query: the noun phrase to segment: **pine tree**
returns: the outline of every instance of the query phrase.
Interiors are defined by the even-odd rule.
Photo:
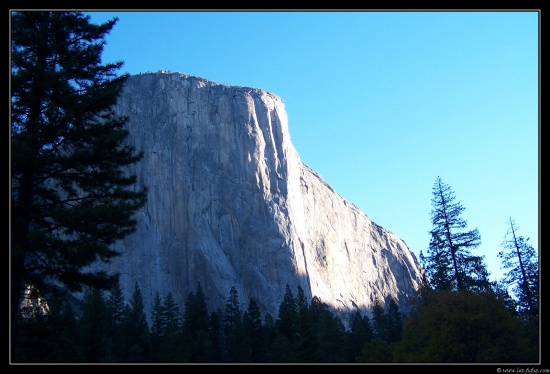
[[[279,307],[278,314],[278,318],[276,322],[278,329],[278,334],[285,336],[288,341],[292,343],[294,342],[294,324],[296,319],[297,313],[297,305],[296,300],[288,283],[285,288],[285,292],[281,303]]]
[[[226,330],[231,328],[240,323],[242,315],[241,314],[240,305],[238,296],[238,292],[235,286],[232,286],[230,290],[230,294],[226,302],[223,323],[224,321],[224,326]]]
[[[209,321],[209,327],[208,331],[210,339],[212,343],[212,351],[209,363],[210,362],[220,362],[223,360],[222,337],[222,324],[220,316],[222,314],[218,311],[214,311],[210,314]]]
[[[154,344],[158,345],[159,339],[163,334],[163,310],[162,301],[160,295],[157,290],[154,295],[153,302],[151,310],[151,333]]]
[[[295,323],[297,316],[297,305],[296,300],[288,283],[285,287],[285,292],[282,300],[279,306],[277,318],[273,325],[273,329],[266,328],[267,334],[272,336],[269,337],[270,347],[268,354],[268,360],[274,362],[297,362],[296,353],[294,349],[295,339]],[[267,326],[270,326],[270,316],[266,316]]]
[[[296,358],[298,362],[318,362],[322,359],[320,351],[320,344],[318,336],[319,332],[319,322],[313,314],[316,310],[310,308],[310,304],[306,299],[304,290],[298,284],[298,290],[296,300],[297,311],[296,318],[293,324],[295,333],[294,349],[296,354]]]
[[[102,291],[96,288],[87,288],[84,295],[82,316],[79,322],[79,326],[81,342],[81,347],[83,348],[85,361],[91,363],[105,362],[108,356],[109,324],[109,316],[107,307],[103,295]]]
[[[388,318],[382,305],[380,300],[377,297],[372,308],[372,321],[374,333],[374,337],[379,338],[383,340],[388,341]]]
[[[105,262],[118,255],[111,245],[135,230],[134,213],[145,204],[146,191],[133,188],[137,178],[128,172],[130,166],[140,160],[142,155],[125,142],[128,135],[125,125],[127,118],[116,116],[113,108],[128,75],[115,76],[123,61],[101,65],[101,55],[105,43],[104,38],[117,22],[116,18],[100,25],[90,24],[90,17],[80,12],[48,11],[20,11],[11,13],[11,284],[12,336],[15,336],[15,322],[22,295],[29,288],[46,297],[54,292],[82,291],[84,285],[108,289],[116,282],[116,276],[100,271],[93,271],[91,265],[98,261]]]
[[[192,338],[196,338],[199,330],[208,330],[209,324],[209,315],[206,301],[206,297],[203,291],[200,283],[197,283],[197,288],[196,293],[189,292],[185,304],[184,319],[184,323],[191,333]]]
[[[373,336],[373,328],[370,319],[368,315],[362,316],[358,309],[351,315],[349,324],[350,326],[349,343],[347,344],[349,355],[352,360],[360,355],[365,344],[372,340]]]
[[[266,346],[263,334],[261,315],[259,307],[254,298],[250,297],[248,307],[243,314],[243,322],[244,338],[247,348],[247,355],[250,359],[249,362],[257,363],[264,361],[266,353]]]
[[[134,288],[126,313],[126,317],[123,323],[124,347],[124,352],[126,355],[125,362],[148,362],[149,358],[149,328],[141,291],[136,281]]]
[[[108,346],[108,361],[113,362],[118,362],[122,360],[122,337],[121,339],[122,331],[122,326],[125,319],[128,306],[125,301],[118,281],[117,283],[111,290],[108,298],[106,302],[106,305],[109,317]]]
[[[461,216],[465,208],[459,202],[455,202],[455,195],[450,186],[444,183],[441,178],[437,177],[433,190],[431,217],[433,228],[430,232],[431,236],[427,257],[421,252],[420,257],[431,287],[437,290],[468,290],[472,291],[485,289],[491,286],[487,269],[482,256],[473,256],[470,251],[480,245],[480,236],[477,228],[466,232],[467,223]]]
[[[161,297],[158,291],[156,291],[153,298],[153,302],[151,310],[151,324],[150,328],[151,348],[151,354],[153,362],[157,362],[160,351],[161,339],[164,333],[164,329],[163,314],[164,314]]]
[[[197,288],[196,293],[190,292],[185,302],[185,306],[183,326],[183,338],[185,343],[183,348],[185,360],[191,362],[207,362],[208,357],[212,356],[212,351],[216,349],[211,339],[210,326],[210,318],[207,307],[206,297],[199,282]]]
[[[314,296],[311,301],[309,309],[309,313],[310,323],[316,327],[316,339],[312,341],[313,348],[319,346],[315,351],[315,355],[311,359],[317,362],[344,362],[348,360],[347,351],[345,345],[347,338],[345,328],[341,320],[332,312],[327,304],[321,301],[320,297]]]
[[[393,298],[389,300],[388,310],[386,314],[387,315],[388,329],[388,341],[389,343],[400,341],[402,337],[403,323],[402,316],[398,306]]]
[[[181,318],[179,308],[171,292],[169,292],[164,299],[160,309],[161,311],[160,322],[160,336],[157,355],[157,359],[161,362],[178,362],[182,360],[181,350]]]
[[[266,348],[265,360],[269,361],[274,357],[271,355],[271,351],[275,342],[277,334],[277,328],[275,320],[270,313],[266,313],[264,316],[262,328],[262,337],[265,342]]]
[[[247,362],[246,347],[246,342],[244,338],[242,322],[242,315],[238,296],[238,292],[235,286],[232,286],[230,290],[230,294],[226,302],[224,316],[223,315],[224,335],[224,341],[227,355],[226,360],[230,362]]]
[[[163,331],[165,336],[170,335],[176,333],[179,329],[181,324],[181,320],[180,311],[178,306],[171,292],[169,292],[164,299],[162,307],[163,313]]]
[[[507,286],[511,286],[517,299],[520,312],[526,312],[534,316],[538,316],[539,310],[539,278],[538,255],[536,250],[528,243],[529,239],[517,235],[518,228],[512,218],[508,218],[510,227],[502,244],[504,250],[499,253],[499,257],[503,262],[503,268],[509,269],[505,276],[504,282]]]

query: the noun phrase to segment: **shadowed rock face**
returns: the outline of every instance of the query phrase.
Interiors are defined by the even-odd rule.
[[[145,185],[149,189],[147,205],[139,213],[137,231],[116,245],[123,255],[112,262],[111,269],[121,274],[121,286],[128,301],[137,281],[149,316],[154,294],[158,291],[163,298],[171,291],[182,311],[189,292],[196,292],[199,282],[205,294],[210,311],[223,309],[232,286],[236,286],[242,310],[247,308],[250,297],[255,299],[264,315],[269,312],[275,319],[287,284],[296,296],[298,285],[303,289],[308,300],[316,296],[342,314],[359,308],[363,314],[369,311],[375,299],[386,300],[393,296],[403,313],[409,309],[408,301],[421,282],[420,266],[404,242],[392,233],[371,221],[362,211],[339,196],[318,174],[302,163],[290,140],[287,117],[282,99],[264,90],[218,84],[201,78],[177,73],[149,73],[130,77],[116,107],[117,114],[129,116],[129,142],[144,153],[142,161],[131,171],[138,175],[138,186]]]

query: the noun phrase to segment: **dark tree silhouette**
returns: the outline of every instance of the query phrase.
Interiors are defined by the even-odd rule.
[[[208,362],[223,362],[222,333],[222,323],[220,318],[221,312],[215,311],[210,314],[208,331],[210,339],[212,343],[212,347]]]
[[[400,341],[402,338],[403,322],[401,313],[397,304],[393,298],[389,301],[387,313],[386,311],[388,332],[387,338],[389,343]]]
[[[126,362],[148,362],[150,358],[149,355],[150,352],[149,337],[150,332],[141,291],[136,281],[134,289],[125,314],[126,316],[122,324],[124,350],[126,354],[125,359]]]
[[[373,329],[371,321],[368,315],[362,316],[358,310],[351,315],[349,324],[350,328],[349,341],[347,345],[349,353],[349,356],[352,361],[362,353],[363,348],[365,344],[371,341],[373,337]]]
[[[181,332],[181,316],[179,308],[171,292],[169,292],[166,296],[160,308],[161,312],[160,317],[160,332],[157,355],[156,357],[159,362],[178,362],[182,359]]]
[[[227,361],[232,362],[243,362],[247,361],[246,342],[244,335],[242,320],[242,314],[237,290],[234,285],[230,290],[230,294],[226,302],[223,320],[224,343],[226,347]]]
[[[539,309],[539,278],[538,255],[537,251],[528,243],[529,239],[522,236],[517,235],[518,228],[512,218],[509,218],[509,229],[502,244],[504,250],[499,253],[504,269],[509,269],[505,275],[504,282],[507,286],[511,286],[514,293],[517,299],[520,312],[525,312],[538,317]]]
[[[317,354],[312,359],[318,358],[319,362],[345,362],[347,358],[347,351],[344,345],[348,337],[346,334],[345,328],[341,320],[332,312],[327,304],[321,301],[320,297],[314,296],[311,301],[310,306],[310,312],[311,324],[317,326],[316,333],[316,339],[311,341],[314,346],[319,345],[319,349]]]
[[[379,338],[383,340],[388,341],[388,334],[389,328],[388,321],[388,317],[380,301],[377,297],[372,308],[372,322],[374,333],[374,337]]]
[[[120,362],[122,359],[122,353],[123,349],[122,345],[122,326],[126,317],[126,313],[128,312],[128,306],[125,301],[119,283],[117,283],[110,291],[109,296],[106,301],[106,305],[109,316],[108,343],[108,352],[107,361],[112,362]]]
[[[438,176],[433,188],[431,217],[433,228],[430,232],[431,236],[427,257],[420,253],[421,261],[426,273],[430,286],[437,290],[482,290],[491,286],[487,269],[482,256],[475,256],[471,254],[471,249],[478,247],[480,243],[480,236],[477,229],[466,231],[467,223],[461,216],[465,208],[459,202],[455,202],[455,195],[450,186],[444,183]]]
[[[519,320],[511,315],[507,308],[492,290],[474,292],[466,291],[458,292],[450,291],[434,291],[425,293],[422,301],[410,316],[404,318],[403,338],[394,349],[393,356],[394,362],[441,363],[488,363],[537,362],[537,347],[530,343]]]
[[[279,307],[278,313],[278,317],[276,322],[279,334],[284,336],[289,342],[294,343],[294,324],[296,320],[297,312],[297,305],[296,300],[288,283],[285,288],[285,292],[281,303]]]
[[[208,362],[213,355],[216,348],[211,338],[210,316],[208,311],[205,294],[200,283],[197,283],[196,293],[189,292],[185,305],[183,327],[183,334],[184,344],[183,351],[184,361],[195,362]]]
[[[264,340],[261,315],[259,307],[254,298],[250,297],[248,307],[243,314],[243,322],[244,340],[246,344],[248,362],[258,363],[264,361],[266,354],[267,348],[265,340]]]
[[[109,317],[108,309],[102,291],[96,288],[87,288],[84,296],[83,305],[83,310],[82,315],[79,321],[80,341],[80,345],[83,349],[85,362],[94,363],[106,362],[108,357]]]
[[[316,320],[310,305],[306,299],[305,294],[301,286],[298,286],[296,301],[297,309],[295,320],[293,323],[295,333],[294,348],[298,362],[320,362],[323,358],[321,355],[321,350],[319,338],[319,333],[321,327],[318,320]]]
[[[125,127],[126,118],[115,116],[113,108],[128,75],[115,76],[123,61],[101,65],[101,54],[105,43],[104,38],[117,22],[116,18],[99,25],[90,23],[89,17],[80,12],[48,11],[20,11],[11,13],[11,248],[10,256],[12,337],[15,337],[16,319],[22,296],[37,297],[30,290],[52,300],[52,293],[82,291],[84,285],[108,289],[116,283],[116,276],[92,270],[95,262],[107,262],[118,254],[111,245],[135,230],[134,213],[145,204],[146,191],[134,189],[136,177],[128,172],[129,166],[140,160],[141,154],[125,143],[128,133]]]

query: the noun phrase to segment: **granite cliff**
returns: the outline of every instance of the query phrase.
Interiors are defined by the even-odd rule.
[[[188,292],[195,292],[199,282],[205,294],[210,310],[223,309],[231,288],[236,286],[243,311],[253,296],[264,315],[268,312],[275,318],[287,284],[295,294],[299,284],[309,301],[315,295],[341,315],[359,308],[363,314],[369,312],[376,297],[383,302],[394,298],[403,312],[408,310],[410,298],[421,283],[421,271],[418,262],[403,240],[373,222],[359,208],[342,198],[317,174],[303,163],[292,144],[284,104],[279,97],[264,90],[219,84],[199,77],[162,72],[130,76],[116,106],[117,114],[128,116],[129,142],[145,153],[142,161],[132,170],[138,177],[138,185],[146,185],[149,191],[147,205],[137,214],[138,224],[136,232],[116,245],[123,255],[113,261],[110,269],[119,273],[124,295],[129,300],[136,281],[140,287],[148,313],[156,290],[162,298],[170,291],[182,310]]]

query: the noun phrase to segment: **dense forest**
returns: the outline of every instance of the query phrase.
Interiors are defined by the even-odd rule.
[[[482,256],[472,253],[481,243],[478,229],[469,230],[461,215],[465,208],[457,201],[451,188],[438,176],[433,188],[431,239],[425,254],[419,255],[425,277],[408,314],[403,316],[395,300],[377,300],[368,313],[353,312],[344,322],[318,296],[306,301],[304,290],[286,287],[277,315],[261,315],[256,299],[241,301],[235,287],[231,288],[223,310],[208,310],[206,297],[199,282],[195,291],[188,294],[184,305],[177,305],[172,294],[156,295],[150,315],[146,314],[138,283],[128,301],[124,299],[117,276],[93,271],[95,262],[107,262],[120,254],[112,249],[114,243],[135,231],[134,213],[146,203],[147,189],[135,190],[136,176],[128,172],[143,154],[126,143],[125,118],[115,116],[112,109],[128,75],[115,75],[123,62],[101,65],[104,37],[117,22],[117,18],[100,25],[91,24],[83,12],[26,11],[11,14],[11,63],[10,328],[10,361],[14,363],[535,363],[540,362],[539,281],[538,251],[521,235],[512,217],[499,255],[507,275],[501,281],[491,281]]]
[[[67,363],[389,363],[521,363],[538,362],[538,325],[527,315],[519,313],[502,296],[490,291],[464,292],[424,290],[417,298],[413,313],[404,317],[392,299],[385,308],[379,302],[374,305],[369,316],[356,312],[348,317],[347,326],[317,296],[308,302],[301,287],[294,294],[288,285],[276,316],[261,315],[256,301],[251,298],[246,306],[242,305],[235,288],[231,289],[223,310],[208,311],[205,294],[198,283],[195,293],[189,293],[182,309],[177,305],[171,293],[161,297],[157,292],[150,317],[146,315],[140,290],[137,283],[129,301],[124,300],[119,286],[106,293],[97,289],[87,289],[78,311],[68,303],[60,309],[37,303],[27,305],[19,322],[20,340],[13,355],[14,362]]]

